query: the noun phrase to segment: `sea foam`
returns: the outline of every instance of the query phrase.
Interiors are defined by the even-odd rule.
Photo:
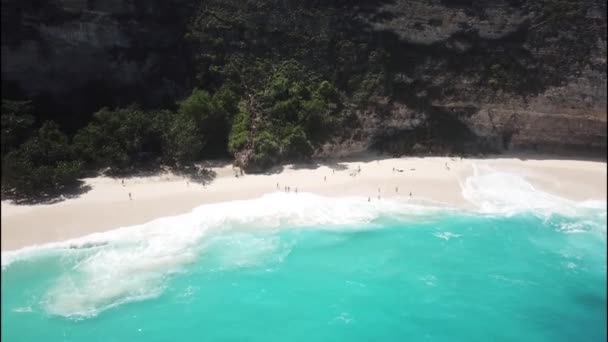
[[[345,229],[354,225],[367,223],[384,214],[401,213],[410,216],[419,216],[439,209],[393,201],[367,202],[367,198],[353,198],[335,199],[304,193],[297,194],[273,193],[254,200],[219,203],[200,206],[188,214],[163,218],[144,224],[91,235],[63,242],[31,247],[12,252],[5,252],[2,256],[3,269],[17,260],[57,253],[64,255],[73,254],[82,259],[69,271],[60,276],[41,303],[48,313],[76,319],[91,317],[104,310],[121,304],[155,297],[163,293],[168,277],[181,271],[183,267],[195,261],[200,252],[201,238],[211,232],[289,227],[322,226],[328,229]],[[238,265],[247,264],[249,259],[255,257],[257,252],[248,246],[245,254],[231,256],[231,263]],[[265,253],[262,249],[273,248],[272,244],[258,244],[261,253]]]
[[[461,185],[463,198],[476,206],[479,212],[492,214],[511,215],[523,212],[529,212],[547,217],[553,214],[558,214],[568,216],[579,216],[585,213],[585,209],[601,209],[606,210],[606,200],[591,200],[580,202],[570,200],[538,190],[521,176],[504,172],[499,172],[487,166],[473,164],[474,175],[466,179]]]
[[[71,270],[62,274],[41,300],[41,306],[50,314],[76,319],[91,317],[106,309],[125,303],[157,297],[163,293],[169,278],[197,259],[201,252],[201,240],[207,235],[214,232],[313,226],[328,229],[349,229],[354,226],[366,224],[381,216],[422,219],[427,215],[435,216],[451,209],[417,205],[397,200],[385,200],[368,202],[366,197],[328,198],[306,193],[293,194],[271,193],[254,200],[238,201],[203,205],[186,214],[158,219],[148,223],[95,234],[67,241],[26,248],[16,251],[2,253],[2,264],[3,270],[16,260],[57,253],[64,255],[74,253],[78,260]],[[557,212],[574,215],[582,208],[605,208],[605,202],[592,201],[577,203],[539,191],[521,177],[476,167],[475,174],[462,184],[463,196],[478,208],[478,212],[496,214],[511,214],[522,211]],[[248,245],[246,254],[233,254],[230,261],[235,265],[247,265],[253,259],[276,247],[272,241],[264,243],[255,240],[253,246],[260,246],[259,254]],[[438,237],[446,240],[455,236],[442,235]],[[569,231],[580,228],[574,225]]]

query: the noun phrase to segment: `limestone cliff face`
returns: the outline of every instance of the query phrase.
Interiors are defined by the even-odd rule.
[[[184,82],[188,73],[188,65],[183,48],[183,29],[181,20],[187,7],[178,1],[164,0],[141,1],[111,0],[96,1],[88,0],[2,0],[2,69],[3,91],[9,96],[15,94],[29,98],[39,98],[49,111],[63,111],[73,119],[84,117],[103,106],[127,105],[133,102],[145,102],[157,105],[172,101],[188,87]]]
[[[518,0],[474,1],[460,0],[334,1],[266,1],[247,3],[249,13],[233,27],[226,16],[219,31],[229,55],[230,49],[288,54],[298,47],[307,51],[290,57],[308,61],[310,66],[333,76],[349,96],[357,95],[347,84],[368,84],[361,106],[350,106],[354,124],[325,147],[324,154],[331,154],[377,147],[397,154],[517,149],[534,149],[556,152],[571,150],[594,153],[606,153],[606,4],[599,0]],[[121,105],[137,102],[158,106],[175,101],[192,87],[194,76],[191,64],[192,56],[206,54],[185,43],[185,26],[200,4],[192,0],[88,0],[2,0],[2,70],[3,90],[47,99],[50,104],[74,113],[75,117],[104,105]],[[202,3],[209,7],[245,6],[243,1],[215,1]],[[299,30],[298,35],[280,34],[291,30]],[[356,83],[351,76],[357,73],[362,77]]]
[[[398,65],[393,85],[413,94],[424,102],[426,116],[451,117],[455,126],[463,123],[466,132],[473,134],[457,137],[458,142],[478,144],[493,149],[530,149],[551,152],[575,151],[606,154],[606,4],[599,1],[540,1],[536,3],[521,1],[470,2],[466,1],[398,1],[384,6],[383,11],[391,14],[391,19],[371,25],[376,29],[395,33],[402,44],[428,52],[426,60],[401,73]],[[395,108],[388,109],[394,114],[391,120],[378,120],[378,130],[399,131],[379,143],[398,152],[413,144],[407,133],[412,131],[412,123],[420,122],[419,111],[410,107],[407,100]],[[416,60],[425,59],[421,53]],[[409,57],[417,53],[405,52]]]

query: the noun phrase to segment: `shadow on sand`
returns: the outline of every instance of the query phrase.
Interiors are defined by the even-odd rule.
[[[58,203],[70,199],[76,198],[92,189],[90,185],[86,184],[81,179],[73,183],[58,190],[34,196],[27,196],[11,193],[6,193],[2,195],[2,201],[7,200],[18,205],[48,205]]]
[[[152,177],[161,175],[165,172],[170,172],[183,177],[194,183],[209,185],[216,179],[217,174],[214,168],[221,168],[232,164],[231,160],[213,160],[199,163],[191,166],[179,168],[169,168],[165,167],[149,168],[121,175],[115,175],[109,176],[116,179],[136,177]],[[350,169],[346,163],[366,163],[373,162],[382,163],[387,160],[398,158],[424,158],[447,157],[454,161],[461,158],[460,156],[432,155],[406,155],[395,157],[390,155],[371,152],[364,152],[336,158],[327,158],[290,165],[293,170],[314,170],[324,166],[336,171],[344,171]],[[77,181],[54,192],[50,192],[35,196],[25,196],[9,192],[2,193],[2,200],[7,200],[18,205],[52,204],[79,197],[92,189],[90,185],[81,180]],[[470,160],[499,159],[536,160],[571,160],[601,162],[606,162],[606,157],[590,156],[582,154],[547,154],[530,151],[511,151],[500,154],[474,155],[462,156]],[[268,175],[281,174],[285,169],[287,165],[278,165],[260,174]],[[88,174],[87,177],[96,177],[104,173]]]

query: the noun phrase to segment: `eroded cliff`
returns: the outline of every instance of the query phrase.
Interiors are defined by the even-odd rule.
[[[231,0],[216,1],[169,0],[60,1],[2,0],[2,82],[4,95],[35,99],[46,108],[43,114],[78,129],[100,106],[119,106],[137,102],[145,106],[158,107],[168,106],[188,93],[193,86],[215,89],[225,80],[216,72],[235,60],[296,60],[336,84],[345,99],[344,114],[351,123],[339,131],[316,153],[324,155],[375,148],[398,154],[470,152],[521,149],[555,152],[574,151],[597,154],[606,153],[606,2],[593,0],[494,1],[436,0],[410,1],[253,1]]]

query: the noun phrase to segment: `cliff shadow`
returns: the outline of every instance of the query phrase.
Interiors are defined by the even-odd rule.
[[[176,169],[171,169],[175,174],[183,177],[187,179],[188,181],[199,184],[206,185],[212,184],[217,176],[217,172],[210,168],[204,167],[198,165],[196,166],[184,167]]]
[[[70,199],[77,198],[93,189],[92,187],[81,180],[77,180],[61,189],[41,194],[33,195],[15,194],[17,193],[7,192],[2,194],[2,201],[7,200],[17,205],[46,205],[55,204]]]

